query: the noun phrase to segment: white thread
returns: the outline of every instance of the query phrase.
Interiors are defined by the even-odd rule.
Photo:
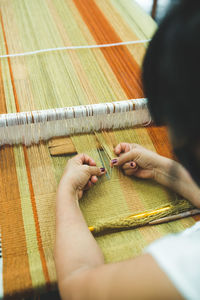
[[[15,144],[22,143],[29,146],[32,143],[37,143],[41,140],[47,140],[52,137],[71,135],[77,133],[84,133],[97,131],[105,129],[127,128],[146,123],[149,121],[149,112],[147,108],[147,99],[143,98],[140,99],[136,99],[105,103],[94,104],[90,105],[69,107],[37,111],[16,113],[4,114],[0,114],[0,145],[7,144]]]
[[[147,39],[145,40],[141,40],[122,42],[106,44],[92,45],[74,46],[68,46],[64,47],[52,48],[37,50],[28,52],[11,54],[0,55],[0,59],[1,58],[17,57],[22,56],[34,55],[36,54],[50,52],[67,50],[86,49],[100,48],[113,47],[124,45],[138,44],[147,43],[151,41],[151,39]]]
[[[102,103],[87,105],[76,106],[70,107],[58,108],[28,112],[10,113],[4,114],[0,114],[0,127],[8,127],[16,125],[21,125],[25,124],[46,123],[47,119],[50,121],[54,121],[67,119],[71,118],[75,119],[84,117],[85,116],[90,115],[92,110],[92,116],[108,114],[112,114],[124,112],[128,112],[136,110],[141,110],[146,108],[147,104],[147,98],[140,98],[138,99],[134,99],[118,101],[107,103]],[[108,107],[112,105],[114,110],[107,110],[107,106]],[[30,119],[30,112],[32,117]],[[67,114],[72,111],[73,113]]]

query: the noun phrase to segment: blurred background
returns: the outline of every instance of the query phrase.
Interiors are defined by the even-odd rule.
[[[149,14],[154,18],[157,23],[161,23],[160,22],[165,15],[169,7],[171,7],[179,2],[179,0],[136,0],[137,3]]]

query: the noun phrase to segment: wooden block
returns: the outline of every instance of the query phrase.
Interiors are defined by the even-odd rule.
[[[56,137],[51,139],[50,139],[48,143],[49,147],[55,147],[61,145],[67,144],[71,144],[73,145],[72,141],[70,137]]]
[[[76,149],[70,137],[60,137],[58,138],[54,138],[49,141],[48,145],[49,151],[52,156],[68,154],[72,154],[77,153]],[[99,143],[97,141],[96,147],[99,149],[101,149],[101,147]]]
[[[49,141],[48,146],[50,153],[53,156],[57,155],[72,154],[77,152],[75,147],[71,139],[72,138],[66,137],[60,137],[58,138],[54,138]]]

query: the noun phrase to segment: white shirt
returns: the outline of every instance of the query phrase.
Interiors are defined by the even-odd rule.
[[[165,272],[176,288],[185,299],[192,300],[200,300],[200,222],[197,222],[195,225],[181,233],[167,235],[167,236],[156,241],[146,248],[146,252],[152,255],[162,270]]]

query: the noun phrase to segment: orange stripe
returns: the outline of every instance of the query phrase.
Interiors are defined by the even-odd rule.
[[[124,45],[119,47],[101,48],[102,53],[110,65],[115,75],[129,98],[135,98],[143,96],[142,87],[140,76],[140,69],[138,65],[128,50]],[[93,0],[73,0],[82,17],[84,21],[87,25],[91,33],[98,44],[104,44],[108,43],[121,42],[120,38],[94,2]]]
[[[9,68],[11,79],[13,90],[15,101],[16,111],[19,112],[20,110],[18,101],[16,101],[17,97],[16,89],[15,87],[13,75],[12,71],[11,66],[10,58],[8,56],[8,62]],[[2,15],[0,10],[0,17],[1,23],[3,34],[5,45],[7,55],[9,53],[8,48],[8,46],[6,40],[5,30],[3,22],[3,20]]]
[[[41,236],[40,231],[39,222],[38,218],[34,192],[31,175],[30,167],[29,163],[27,150],[25,146],[23,146],[24,157],[26,166],[27,174],[31,199],[32,206],[35,224],[37,239],[38,243],[38,247],[42,264],[44,274],[47,286],[47,288],[49,288],[50,282],[50,280],[46,263],[44,251],[43,249]],[[20,110],[18,98],[15,85],[13,74],[11,66],[10,58],[8,58],[9,69],[10,73],[13,90],[13,91],[15,102],[17,112],[20,112]],[[8,49],[8,47],[6,39],[5,30],[1,13],[0,11],[0,16],[4,39],[6,49],[6,53],[9,54]]]
[[[3,257],[3,282],[4,294],[7,295],[14,294],[18,292],[25,292],[32,290],[32,282],[30,272],[27,250],[26,243],[26,239],[23,221],[18,181],[13,150],[11,147],[5,147],[0,149],[0,189],[1,193],[0,200],[0,209],[2,241]]]
[[[45,258],[44,250],[43,249],[41,235],[40,230],[38,217],[37,213],[37,209],[35,199],[34,191],[33,187],[32,182],[30,167],[27,150],[25,146],[23,146],[24,156],[26,167],[28,180],[30,193],[32,206],[35,223],[37,239],[38,243],[38,247],[40,254],[41,261],[44,274],[48,290],[50,286],[50,280],[47,266]]]
[[[0,65],[0,114],[3,114],[7,112],[6,105],[4,90],[3,81],[1,67],[1,62]]]
[[[158,153],[163,156],[174,159],[174,155],[173,153],[171,144],[169,142],[167,131],[165,127],[160,127],[150,126],[152,127],[147,127],[147,130],[152,142],[153,142],[155,148],[157,152]]]
[[[19,291],[27,291],[32,289],[32,283],[27,252],[25,232],[24,228],[21,205],[17,174],[16,169],[14,153],[12,147],[1,147],[0,154],[0,191],[1,195],[0,198],[0,213],[2,241],[3,257],[3,282],[4,294],[5,296],[16,293]],[[1,66],[0,63],[0,113],[7,113]]]

